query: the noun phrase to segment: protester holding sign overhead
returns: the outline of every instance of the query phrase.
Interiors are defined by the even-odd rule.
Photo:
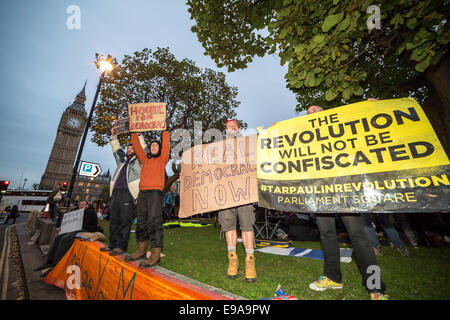
[[[111,131],[113,139],[110,142],[115,160],[117,164],[117,168],[113,175],[110,183],[111,201],[111,205],[109,210],[110,224],[110,242],[109,246],[102,248],[101,251],[111,251],[110,256],[120,255],[127,251],[130,232],[132,224],[133,214],[135,207],[135,200],[138,196],[141,167],[141,164],[135,153],[133,146],[131,144],[127,146],[126,153],[121,149],[120,144],[115,134],[117,132],[113,129]],[[140,140],[141,145],[146,145],[142,136]]]
[[[324,215],[317,215],[317,219],[324,256],[324,274],[309,285],[310,289],[317,291],[323,291],[329,288],[335,289],[339,289],[343,288],[342,279],[342,274],[340,268],[340,258],[339,245],[336,230],[334,214],[328,216]],[[387,300],[388,296],[384,294],[385,286],[381,279],[381,275],[379,275],[379,288],[370,286],[368,278],[372,275],[370,267],[379,269],[372,246],[364,229],[360,216],[356,215],[343,215],[341,218],[351,239],[359,269],[362,272],[363,284],[370,294],[371,298],[375,300]],[[307,115],[323,111],[322,107],[316,106],[310,106],[307,111]]]
[[[140,144],[138,136],[135,132],[131,134],[131,139],[135,152],[142,164],[137,207],[137,216],[136,237],[138,244],[136,252],[126,257],[126,261],[130,261],[139,259],[145,256],[149,240],[151,241],[151,257],[139,263],[141,268],[148,268],[156,265],[159,263],[163,242],[162,211],[163,190],[165,186],[165,168],[169,159],[170,145],[170,134],[166,129],[162,136],[162,143],[158,140],[151,141],[150,146],[150,150],[147,154]]]

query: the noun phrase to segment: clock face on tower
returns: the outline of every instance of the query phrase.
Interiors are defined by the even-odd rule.
[[[72,118],[74,117],[70,118],[69,118],[67,122],[70,127],[75,128],[79,128],[80,126],[80,120],[76,118]]]

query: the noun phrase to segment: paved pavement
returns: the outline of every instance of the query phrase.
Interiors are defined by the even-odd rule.
[[[46,284],[40,279],[40,273],[32,270],[43,264],[46,260],[37,244],[32,245],[28,245],[31,236],[30,231],[25,224],[29,213],[21,213],[13,226],[12,220],[8,221],[8,225],[4,225],[4,219],[0,219],[0,300],[66,300],[65,295],[63,290]]]

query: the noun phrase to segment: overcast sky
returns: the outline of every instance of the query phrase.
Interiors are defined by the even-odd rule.
[[[285,87],[284,75],[287,69],[280,66],[278,57],[272,55],[257,59],[246,69],[230,73],[216,67],[212,59],[204,54],[203,48],[189,28],[193,25],[184,0],[17,0],[1,0],[0,7],[1,60],[0,95],[1,112],[0,123],[1,127],[0,180],[11,180],[11,187],[22,186],[27,177],[25,189],[30,189],[33,183],[39,183],[46,167],[61,115],[87,81],[86,111],[89,112],[98,81],[99,73],[94,64],[95,53],[110,54],[121,61],[123,56],[145,48],[168,47],[178,60],[185,58],[193,60],[198,67],[214,69],[226,73],[227,84],[238,87],[238,99],[241,103],[237,111],[238,117],[248,123],[249,128],[268,127],[274,122],[298,116],[295,112],[296,96]],[[116,167],[109,145],[100,147],[91,142],[89,134],[81,160],[99,163],[105,172]],[[66,24],[71,15],[65,11],[71,5],[78,5],[81,13],[80,29],[69,29]]]

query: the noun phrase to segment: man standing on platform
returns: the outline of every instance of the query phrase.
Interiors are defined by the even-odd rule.
[[[135,199],[137,199],[139,191],[139,185],[141,169],[141,163],[136,156],[132,145],[127,145],[126,153],[122,150],[119,142],[112,129],[112,139],[110,142],[117,166],[110,183],[111,201],[111,205],[109,209],[110,231],[110,242],[109,247],[102,248],[101,251],[111,251],[110,256],[120,255],[126,252],[128,247],[128,242],[132,224],[133,214],[135,206]],[[143,145],[145,145],[144,137],[140,137],[139,141]]]
[[[238,256],[236,252],[237,234],[236,226],[237,224],[237,219],[239,219],[239,223],[242,234],[242,239],[246,254],[245,261],[245,281],[249,282],[253,282],[257,279],[255,266],[254,245],[255,240],[254,233],[254,229],[255,218],[254,209],[252,204],[249,204],[221,210],[218,217],[222,232],[224,231],[227,245],[229,263],[227,273],[227,277],[231,279],[237,278],[238,272]],[[228,138],[234,138],[240,135],[238,122],[234,120],[229,120],[226,124],[226,132]]]

